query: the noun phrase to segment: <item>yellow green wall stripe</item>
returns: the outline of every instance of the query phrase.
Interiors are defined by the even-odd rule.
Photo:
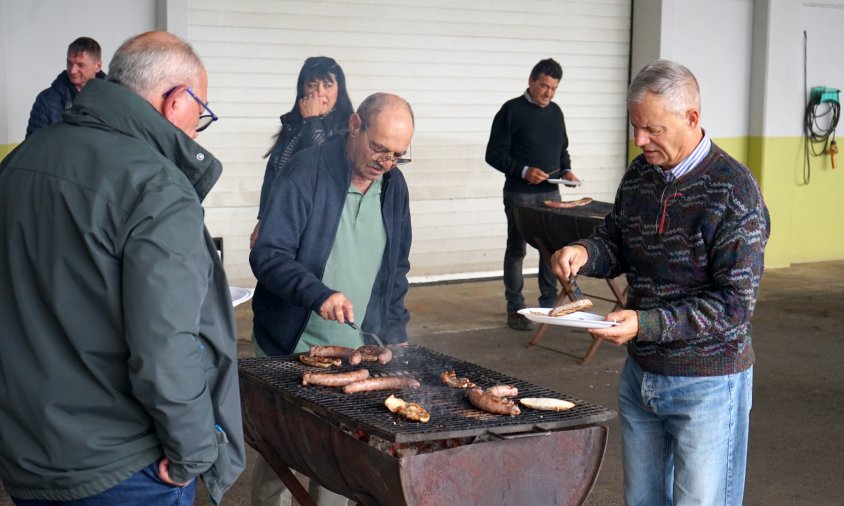
[[[0,144],[0,161],[12,151],[18,144]]]
[[[758,180],[771,217],[772,227],[771,236],[766,249],[766,268],[787,267],[794,263],[813,262],[844,259],[844,156],[838,159],[838,169],[832,169],[829,156],[811,157],[811,177],[808,185],[803,183],[803,137],[749,137],[713,138],[714,142],[732,156],[747,166]],[[631,159],[639,154],[640,150],[630,140],[629,147]]]

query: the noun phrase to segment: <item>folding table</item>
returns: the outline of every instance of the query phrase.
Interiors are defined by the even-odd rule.
[[[520,233],[530,245],[540,251],[542,256],[549,259],[555,251],[577,240],[587,238],[602,221],[612,208],[610,203],[594,201],[584,206],[562,209],[550,208],[542,204],[536,204],[513,207],[516,225]],[[622,291],[613,279],[605,279],[612,293],[612,298],[595,295],[590,295],[591,298],[614,302],[613,311],[624,307],[626,290]],[[580,294],[576,281],[560,280],[563,288],[555,305],[560,305],[565,299],[576,300]],[[594,339],[592,345],[581,359],[583,364],[588,364],[603,340]],[[529,348],[539,343],[547,328],[547,324],[540,324],[529,344]]]

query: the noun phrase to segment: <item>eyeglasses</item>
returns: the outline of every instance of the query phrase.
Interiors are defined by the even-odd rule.
[[[333,58],[325,57],[310,57],[305,60],[303,67],[309,69],[323,67],[327,70],[331,70],[339,66]]]
[[[658,233],[662,235],[667,219],[667,215],[668,207],[678,198],[683,196],[683,194],[678,192],[667,196],[662,201],[662,208],[661,215],[658,227]]]
[[[402,155],[396,156],[396,155],[385,150],[378,150],[374,148],[372,143],[368,136],[368,131],[364,129],[364,132],[371,152],[370,159],[379,163],[390,162],[393,166],[398,165],[403,165],[411,162],[413,160],[409,155],[406,157]],[[410,146],[407,147],[410,151]]]
[[[199,98],[190,87],[185,87],[184,90],[195,100],[197,101],[208,114],[200,114],[195,132],[201,132],[208,128],[211,124],[220,119],[208,106],[208,105]],[[180,87],[176,86],[163,93],[163,97],[166,98],[177,89]]]

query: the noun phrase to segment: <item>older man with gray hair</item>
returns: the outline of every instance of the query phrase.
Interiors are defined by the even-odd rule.
[[[757,183],[749,170],[713,143],[700,126],[700,98],[697,80],[685,66],[660,59],[640,70],[628,89],[628,105],[635,144],[643,150],[624,174],[611,212],[591,237],[564,248],[553,255],[554,272],[565,279],[576,274],[612,278],[626,272],[629,289],[627,306],[606,316],[620,325],[591,331],[592,336],[627,346],[628,356],[619,381],[619,411],[622,430],[625,502],[629,505],[679,504],[740,505],[743,498],[754,360],[750,323],[763,270],[764,248],[770,232],[770,219]]]
[[[348,120],[348,133],[297,153],[274,181],[255,246],[250,253],[250,263],[258,282],[253,303],[255,348],[258,356],[276,356],[308,351],[313,345],[339,345],[357,348],[365,343],[361,333],[342,323],[356,322],[364,332],[379,335],[385,344],[400,345],[408,341],[407,326],[410,316],[404,301],[408,288],[409,255],[412,239],[408,187],[400,167],[411,161],[409,153],[414,127],[412,107],[403,99],[390,93],[376,93],[366,98]],[[291,494],[262,459],[253,476],[252,505],[292,505]],[[346,505],[347,499],[311,481],[307,488],[318,506]]]
[[[23,143],[0,164],[0,284],[7,293],[0,301],[1,354],[0,359],[0,476],[15,504],[134,505],[193,504],[197,477],[201,475],[213,500],[217,503],[245,467],[237,372],[235,323],[225,272],[204,224],[201,202],[221,174],[221,163],[192,139],[216,118],[207,105],[207,75],[203,63],[187,43],[167,32],[149,32],[127,40],[114,55],[108,81],[92,80],[82,89],[61,123]]]

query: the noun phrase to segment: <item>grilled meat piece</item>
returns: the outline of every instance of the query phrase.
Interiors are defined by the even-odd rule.
[[[308,371],[303,374],[302,385],[314,385],[334,387],[339,387],[344,386],[356,381],[363,380],[369,377],[369,371],[366,369],[360,369],[341,373],[321,373]]]
[[[521,411],[516,404],[509,400],[489,394],[478,388],[467,390],[467,398],[472,405],[480,410],[495,414],[515,416],[519,415]]]
[[[591,308],[593,305],[592,301],[588,299],[581,299],[553,308],[548,314],[548,316],[557,317],[562,316],[586,309]]]
[[[498,397],[502,398],[518,396],[518,388],[514,386],[508,385],[497,385],[486,389],[485,393]]]
[[[396,413],[412,421],[427,422],[430,420],[430,415],[428,411],[418,403],[407,402],[402,399],[398,398],[391,394],[385,401],[385,405],[391,412]]]
[[[364,379],[347,384],[343,388],[344,393],[348,394],[362,392],[367,392],[383,390],[396,390],[410,388],[416,389],[422,385],[416,380],[406,376],[384,376],[380,377],[373,377]]]
[[[388,348],[375,345],[363,345],[356,349],[361,355],[363,362],[373,362],[377,361],[381,364],[387,364],[393,359],[393,352]]]
[[[352,348],[341,346],[336,346],[330,345],[324,346],[316,345],[310,347],[309,356],[328,357],[346,359],[349,365],[355,366],[360,364],[362,360],[361,354],[356,350]]]
[[[332,357],[325,357],[311,356],[307,354],[301,354],[299,357],[300,362],[310,366],[324,368],[339,367],[342,363],[341,359]]]
[[[451,370],[449,371],[444,371],[440,374],[440,378],[443,383],[450,387],[457,388],[474,388],[477,386],[467,378],[457,378],[455,371]]]

